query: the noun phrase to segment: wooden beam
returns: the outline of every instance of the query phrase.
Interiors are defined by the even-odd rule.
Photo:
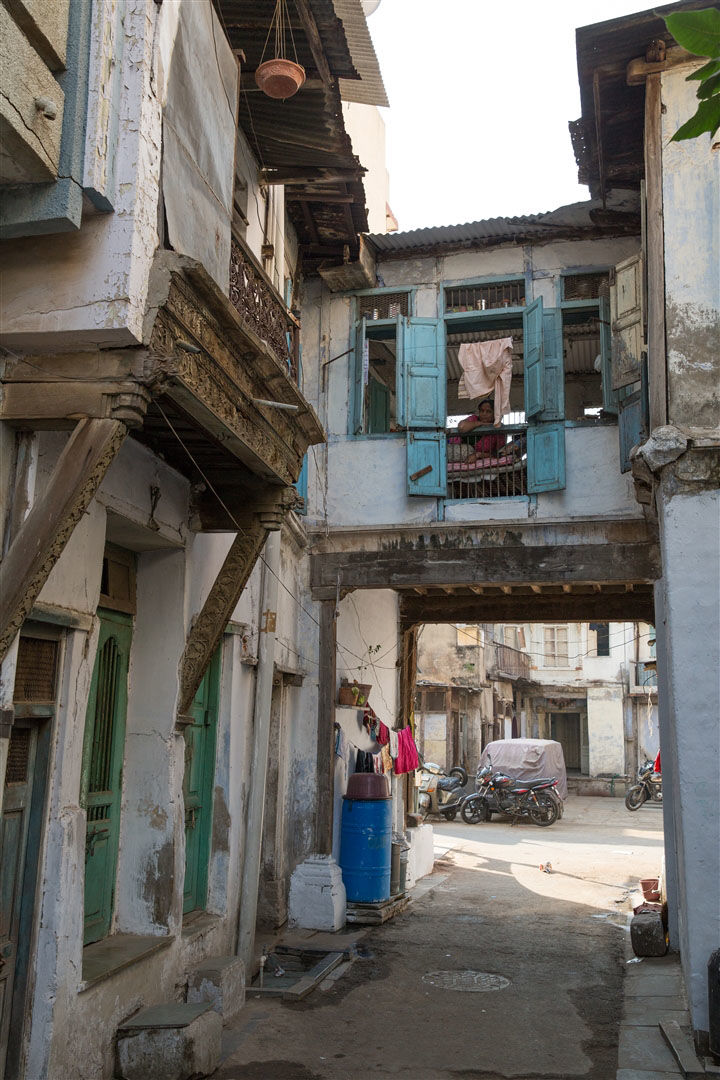
[[[540,594],[542,591],[542,586],[534,584],[530,584],[530,588],[533,593]]]
[[[2,615],[0,619],[0,660],[4,657],[27,616],[77,524],[97,491],[108,468],[116,456],[127,434],[127,426],[119,420],[84,418],[77,423],[54,468],[45,491],[33,504],[0,566],[0,595],[2,599]]]
[[[334,184],[361,180],[365,170],[359,167],[355,169],[339,168],[325,168],[321,167],[311,168],[299,166],[295,168],[285,167],[261,169],[261,176],[266,183],[289,186],[306,184],[311,183],[315,185]]]
[[[311,239],[314,244],[319,244],[320,240],[315,221],[308,205],[304,200],[300,200],[301,207],[304,221],[310,235]]]
[[[263,93],[255,80],[255,72],[245,69],[240,76],[240,90],[244,93]],[[321,91],[325,89],[325,84],[316,71],[306,71],[306,80],[300,88],[301,91]],[[237,53],[241,50],[232,50]]]
[[[418,597],[410,593],[402,594],[400,600],[401,625],[405,627],[421,623],[442,623],[457,622],[478,623],[531,622],[644,621],[654,623],[654,602],[651,586],[645,586],[641,592],[636,587],[632,593],[612,594],[581,593],[527,596],[511,595],[486,596]]]
[[[475,583],[485,588],[510,589],[513,584],[540,583],[555,586],[560,592],[564,583],[586,583],[592,592],[592,582],[652,582],[659,577],[659,552],[656,542],[616,542],[609,540],[602,544],[563,543],[539,545],[504,544],[457,548],[453,547],[331,552],[311,555],[311,580],[314,598],[323,599],[323,589],[334,590],[339,575],[345,585],[352,588],[398,588],[459,586],[470,589]]]
[[[330,87],[333,80],[325,53],[322,41],[313,13],[307,0],[295,0],[296,9],[318,72],[322,80]]]
[[[645,95],[645,142],[644,146],[646,207],[648,359],[648,383],[650,430],[667,424],[667,374],[666,351],[664,236],[662,174],[662,122],[661,75],[654,74],[647,77]]]
[[[317,733],[317,798],[315,828],[315,852],[322,855],[330,855],[332,851],[333,823],[333,779],[334,759],[333,754],[336,689],[336,656],[337,652],[336,629],[336,600],[326,600],[320,605],[319,620],[319,655]]]
[[[354,195],[346,193],[336,193],[330,192],[326,193],[318,192],[307,192],[303,191],[294,196],[294,199],[301,203],[314,202],[332,204],[353,204],[357,199]]]

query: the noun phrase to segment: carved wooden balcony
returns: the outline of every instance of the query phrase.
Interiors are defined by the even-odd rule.
[[[230,283],[230,300],[243,320],[287,367],[292,378],[297,382],[300,323],[287,308],[248,248],[233,236],[231,244]]]

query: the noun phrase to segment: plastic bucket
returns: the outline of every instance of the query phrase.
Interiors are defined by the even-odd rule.
[[[391,893],[392,799],[356,800],[345,797],[343,801],[341,828],[340,864],[348,902],[371,903],[389,900]]]

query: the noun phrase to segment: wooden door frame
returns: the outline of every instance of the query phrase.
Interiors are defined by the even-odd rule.
[[[27,1024],[36,970],[32,962],[37,943],[36,900],[38,896],[43,862],[42,856],[46,825],[52,736],[56,706],[16,705],[13,727],[36,727],[37,731],[32,786],[22,879],[15,972],[9,1005],[10,1011],[10,1025],[4,1076],[6,1080],[15,1080],[21,1076],[24,1052],[24,1034]],[[38,854],[34,876],[28,864],[27,854],[32,843]]]
[[[201,783],[207,797],[207,813],[201,815],[201,828],[198,842],[200,853],[198,864],[200,868],[195,888],[196,900],[194,907],[185,912],[185,876],[183,880],[183,916],[206,909],[211,843],[214,779],[216,770],[217,732],[220,700],[222,665],[222,647],[217,648],[203,677],[209,681],[208,712],[212,714],[211,722],[206,725],[208,741],[204,749],[203,772]],[[187,875],[187,845],[186,843],[184,874]],[[185,793],[184,788],[185,774],[183,774],[183,806],[185,802]],[[183,736],[188,729],[194,726],[187,724],[184,729]]]

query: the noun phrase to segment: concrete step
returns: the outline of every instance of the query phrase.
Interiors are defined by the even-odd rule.
[[[142,1009],[118,1028],[117,1035],[118,1072],[122,1080],[187,1080],[208,1076],[219,1066],[222,1020],[209,1001],[195,1004],[168,1003]]]

